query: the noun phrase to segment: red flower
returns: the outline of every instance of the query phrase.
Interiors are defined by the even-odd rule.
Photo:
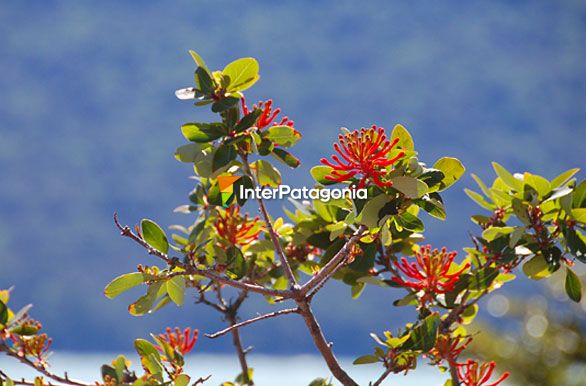
[[[487,383],[491,376],[496,365],[497,364],[493,361],[481,365],[476,361],[470,359],[464,364],[459,364],[457,368],[458,372],[458,376],[463,386],[497,386],[509,376],[509,372],[505,372],[498,380],[492,383]]]
[[[232,205],[224,211],[220,212],[217,219],[214,224],[214,227],[220,237],[227,241],[232,245],[246,245],[257,239],[263,230],[263,229],[256,226],[260,218],[256,217],[250,220],[248,213],[243,217],[240,213],[240,208],[236,205]]]
[[[256,127],[260,130],[267,127],[272,125],[287,126],[294,127],[294,121],[290,120],[287,116],[283,117],[279,122],[274,121],[281,111],[280,107],[272,111],[272,100],[268,100],[265,102],[259,100],[258,104],[253,105],[253,109],[260,109],[262,112],[256,123]],[[247,115],[251,112],[246,105],[246,102],[244,97],[241,98],[242,111],[243,115]]]
[[[193,330],[193,335],[191,332],[191,328],[185,328],[183,332],[176,326],[173,332],[168,326],[165,334],[161,334],[157,337],[162,340],[168,343],[171,348],[179,352],[184,355],[190,352],[193,348],[198,338],[199,332],[198,330]],[[163,352],[162,348],[155,346],[159,351]]]
[[[464,349],[469,345],[472,340],[471,337],[464,338],[460,337],[455,337],[444,334],[439,334],[434,347],[429,354],[434,358],[434,363],[438,364],[445,360],[451,365],[456,366],[458,357],[459,357]]]
[[[405,155],[403,151],[393,158],[389,158],[389,153],[399,140],[398,138],[392,141],[387,140],[384,128],[373,125],[370,129],[363,128],[349,133],[339,135],[339,144],[335,143],[333,147],[343,160],[342,160],[335,154],[331,157],[335,164],[322,157],[320,162],[334,169],[325,179],[338,182],[344,182],[357,175],[362,175],[358,188],[363,188],[367,180],[381,187],[392,186],[392,181],[384,181],[380,178],[387,174],[386,168]]]
[[[423,290],[426,294],[423,299],[425,301],[430,300],[434,294],[441,294],[453,290],[460,274],[469,267],[469,263],[462,267],[457,272],[449,273],[450,268],[457,254],[456,252],[448,252],[444,246],[440,251],[436,249],[432,250],[430,245],[420,247],[420,251],[415,254],[416,262],[410,263],[407,259],[403,257],[400,262],[396,260],[394,263],[398,270],[414,281],[407,281],[397,275],[391,279],[399,284],[418,290]]]
[[[47,336],[49,335],[43,333],[38,335],[28,336],[11,335],[15,347],[18,351],[18,355],[24,357],[30,356],[35,358],[37,364],[43,367],[47,367],[46,358],[53,340]]]

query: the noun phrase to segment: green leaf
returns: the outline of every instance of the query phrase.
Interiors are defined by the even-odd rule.
[[[586,207],[586,179],[579,184],[575,187],[573,194],[572,201],[572,206],[575,208],[582,208]]]
[[[265,160],[258,160],[251,164],[251,168],[255,171],[258,181],[261,186],[265,186],[278,187],[281,182],[281,175],[279,171],[269,162]]]
[[[578,276],[569,268],[567,268],[566,272],[565,285],[565,289],[567,294],[569,298],[575,302],[580,303],[582,296],[582,288],[580,280]]]
[[[446,213],[444,205],[439,194],[435,193],[431,193],[429,196],[425,196],[421,199],[416,201],[416,204],[425,210],[428,214],[441,220],[446,220]]]
[[[571,169],[562,173],[551,181],[551,189],[555,189],[563,184],[578,172],[581,170],[578,168],[574,168],[576,169]]]
[[[522,268],[523,271],[527,277],[533,280],[539,280],[547,277],[551,275],[550,267],[549,266],[543,255],[540,254],[535,256],[525,263]]]
[[[234,277],[234,278],[239,279],[243,277],[247,273],[246,261],[241,251],[238,247],[232,246],[227,251],[227,260],[229,265],[228,270]]]
[[[193,163],[197,161],[203,154],[204,156],[203,149],[207,146],[197,143],[189,143],[191,144],[184,145],[176,149],[175,157],[178,161],[188,163]]]
[[[351,295],[352,299],[356,299],[360,296],[363,291],[365,287],[365,283],[359,282],[354,285],[352,285],[351,290]]]
[[[560,187],[552,190],[551,195],[545,200],[543,201],[546,202],[551,201],[560,198],[565,197],[569,195],[573,192],[573,188],[566,186],[562,187]]]
[[[408,230],[412,232],[424,232],[424,225],[422,221],[416,216],[408,212],[405,212],[400,215],[395,217],[395,219],[400,226],[404,229]]]
[[[212,172],[216,172],[219,169],[229,164],[229,163],[237,158],[237,152],[234,146],[232,145],[221,144],[214,153],[212,163]]]
[[[240,58],[227,65],[222,72],[224,76],[229,76],[229,86],[227,87],[227,91],[232,92],[245,90],[253,85],[259,78],[258,71],[259,73],[259,65],[256,59],[252,58]]]
[[[104,293],[107,298],[112,299],[116,297],[124,292],[128,290],[144,283],[148,280],[149,276],[140,272],[134,272],[119,276],[110,282],[104,289]]]
[[[467,324],[473,323],[472,322],[476,316],[479,308],[477,304],[473,304],[473,305],[466,307],[462,314],[461,313],[462,323],[464,325],[469,325]]]
[[[210,142],[223,136],[227,135],[227,129],[223,123],[187,123],[183,125],[182,124],[181,129],[183,134],[186,139],[193,142],[198,142],[203,143]]]
[[[310,382],[309,386],[333,386],[327,379],[319,377],[315,379]],[[233,385],[229,385],[227,386],[231,386]],[[222,386],[224,386],[223,384]]]
[[[392,187],[402,193],[408,198],[420,198],[428,192],[428,188],[426,184],[414,177],[408,176],[399,176],[391,179],[392,183],[393,183]]]
[[[143,339],[136,339],[134,342],[134,346],[139,356],[144,357],[153,354],[158,357],[160,358],[160,355],[158,351],[151,342],[148,341]]]
[[[530,225],[530,219],[528,213],[528,206],[522,202],[522,201],[516,198],[514,198],[511,203],[513,211],[516,217],[525,225]]]
[[[493,204],[492,204],[485,200],[483,196],[478,193],[466,188],[467,189],[464,189],[465,193],[476,203],[483,208],[491,211],[495,209],[497,207]]]
[[[416,294],[411,292],[407,294],[407,295],[400,299],[393,301],[393,305],[397,307],[415,305],[419,304],[418,303],[418,299]]]
[[[198,66],[202,68],[209,73],[211,73],[210,72],[206,64],[202,58],[198,53],[193,50],[189,50],[189,52],[196,64]]]
[[[292,146],[301,138],[301,134],[296,130],[292,127],[288,126],[272,126],[267,129],[261,133],[261,137],[268,139],[277,145],[287,148]]]
[[[391,140],[392,142],[395,138],[399,138],[397,145],[400,148],[404,150],[413,151],[414,149],[414,142],[410,134],[406,128],[399,124],[394,127],[391,136]]]
[[[209,72],[205,69],[199,66],[195,71],[195,77],[196,89],[205,95],[208,96],[213,93],[216,86],[214,81]]]
[[[0,325],[6,325],[6,324],[8,320],[8,308],[6,304],[2,301],[0,301]]]
[[[575,209],[572,209],[571,214],[572,217],[578,222],[584,224],[586,224],[586,208],[579,208]]]
[[[516,178],[501,165],[495,162],[492,163],[492,164],[496,174],[500,177],[503,182],[510,188],[517,191],[523,191],[523,182]]]
[[[377,356],[373,355],[363,355],[354,360],[353,363],[354,365],[371,364],[379,362],[379,358]]]
[[[280,148],[274,148],[271,153],[272,156],[278,160],[284,163],[292,168],[297,168],[300,164],[300,160],[292,155],[288,152]]]
[[[225,111],[235,106],[239,103],[240,99],[239,97],[231,96],[227,97],[225,97],[217,101],[212,104],[212,112],[216,113],[220,113]]]
[[[185,289],[186,285],[185,284],[185,278],[182,276],[175,276],[166,281],[166,289],[168,294],[170,298],[175,304],[179,306],[183,305],[184,301]]]
[[[471,176],[475,181],[483,193],[486,197],[492,198],[491,193],[491,192],[484,182],[478,176],[474,174],[471,174]]]
[[[160,226],[153,221],[148,219],[143,219],[141,222],[141,232],[144,239],[149,245],[158,251],[164,253],[168,253],[169,245],[167,237],[165,233]]]
[[[499,274],[499,270],[495,268],[490,267],[486,267],[479,270],[474,271],[470,273],[467,285],[468,289],[476,291],[483,291],[489,288],[494,280]]]
[[[465,168],[462,163],[458,159],[449,157],[443,157],[436,162],[433,166],[434,169],[438,169],[444,174],[444,178],[442,180],[440,184],[439,191],[443,191],[461,178],[465,171]]]
[[[174,386],[188,386],[191,379],[188,375],[184,374],[179,374],[174,380]]]
[[[419,351],[429,351],[435,344],[438,330],[440,323],[440,318],[438,314],[432,314],[428,316],[411,331],[409,339],[404,343],[404,348]]]
[[[512,233],[515,229],[514,227],[506,226],[504,227],[491,227],[487,229],[482,232],[482,237],[486,240],[490,242],[496,239],[509,234]]]
[[[250,383],[252,381],[254,372],[253,368],[248,368],[248,369],[247,373],[241,373],[236,377],[235,382],[238,384],[246,385]]]
[[[311,168],[310,173],[316,182],[317,182],[323,185],[330,185],[338,183],[335,181],[329,180],[325,178],[326,176],[330,175],[333,169],[333,168],[330,167],[325,165],[319,165]]]
[[[240,120],[234,128],[234,132],[238,133],[242,132],[248,129],[254,125],[261,114],[263,112],[259,109],[254,109],[254,110],[246,115],[241,119]]]
[[[551,186],[548,180],[538,175],[530,174],[532,173],[524,172],[524,183],[532,187],[538,194],[539,198],[543,197],[549,193],[551,189]]]
[[[386,204],[390,202],[391,198],[383,194],[381,194],[367,201],[363,209],[355,219],[357,223],[366,225],[369,228],[375,228],[379,226],[379,222],[382,216],[381,216],[380,212]]]
[[[162,286],[163,282],[157,282],[148,286],[147,293],[138,299],[132,304],[128,308],[130,314],[136,316],[140,316],[146,314],[152,307],[154,303],[157,298],[158,293]]]

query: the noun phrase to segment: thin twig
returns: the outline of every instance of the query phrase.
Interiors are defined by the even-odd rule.
[[[353,245],[362,237],[367,229],[365,225],[360,225],[360,226],[336,254],[321,270],[300,288],[300,293],[305,294],[320,284],[324,279],[326,280],[335,273],[339,265],[349,254]]]
[[[294,293],[290,290],[276,290],[253,284],[234,280],[218,274],[215,271],[199,269],[181,262],[176,258],[171,258],[166,254],[155,249],[141,237],[133,233],[131,229],[127,226],[122,226],[118,219],[117,214],[114,214],[114,222],[120,231],[122,236],[130,238],[146,249],[149,254],[158,257],[171,266],[183,269],[185,272],[177,273],[177,275],[198,275],[203,276],[211,280],[239,289],[259,293],[266,296],[289,298],[294,298]]]
[[[372,382],[372,386],[380,386],[385,379],[392,373],[392,370],[389,368],[387,368],[381,376],[373,383]]]
[[[38,365],[25,356],[18,355],[16,352],[12,351],[9,347],[2,343],[0,346],[0,351],[5,352],[5,354],[9,356],[14,358],[23,364],[28,366],[32,368],[36,371],[57,382],[68,385],[77,386],[95,386],[95,383],[84,383],[84,382],[69,378],[67,374],[63,376],[50,372],[49,370],[40,365]],[[24,380],[22,380],[21,384],[26,384]]]
[[[300,312],[299,308],[293,308],[291,309],[286,309],[273,312],[269,313],[234,324],[229,327],[219,331],[212,334],[205,334],[205,336],[211,339],[214,339],[218,337],[222,336],[235,329],[263,320],[283,315],[293,313],[298,313]]]
[[[192,385],[192,386],[196,386],[197,385],[202,384],[212,377],[212,375],[208,375],[207,377],[201,377],[196,380]]]
[[[260,196],[256,198],[257,200],[261,214],[265,222],[265,225],[268,231],[274,247],[284,269],[287,278],[292,288],[296,288],[298,285],[290,264],[280,244],[278,235],[276,233],[273,227],[264,202]],[[240,156],[242,160],[244,170],[251,178],[255,187],[258,186],[256,178],[252,172],[248,161],[248,157],[246,153],[242,152],[241,151]]]

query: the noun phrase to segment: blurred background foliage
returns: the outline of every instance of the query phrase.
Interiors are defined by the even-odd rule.
[[[470,349],[476,354],[494,360],[511,373],[510,383],[527,386],[553,386],[557,385],[576,386],[586,385],[586,321],[584,307],[568,301],[564,288],[564,273],[560,270],[549,278],[541,282],[541,286],[532,293],[520,295],[511,292],[504,294],[494,293],[486,302],[486,317],[475,322],[470,331],[483,331],[476,335]],[[576,271],[581,272],[582,283],[586,278],[583,267],[577,267]]]
[[[173,152],[183,140],[178,127],[184,121],[208,119],[202,111],[175,100],[173,91],[190,83],[194,65],[186,50],[195,47],[212,67],[222,67],[234,57],[255,56],[261,63],[261,78],[248,100],[273,98],[304,135],[297,149],[303,165],[295,171],[282,170],[295,187],[313,183],[308,169],[329,153],[340,126],[356,128],[374,123],[390,128],[400,122],[412,132],[424,161],[432,162],[446,154],[460,158],[471,173],[491,177],[490,161],[497,160],[511,171],[532,171],[550,178],[567,169],[584,166],[586,73],[586,4],[581,1],[522,1],[411,3],[377,1],[359,3],[348,1],[309,2],[231,1],[124,2],[54,1],[26,3],[8,0],[0,5],[0,229],[0,287],[16,286],[14,304],[35,303],[34,316],[44,321],[47,332],[55,338],[55,350],[125,350],[130,340],[169,325],[190,325],[209,332],[217,323],[217,316],[188,304],[184,313],[170,308],[154,317],[129,317],[125,306],[138,292],[110,302],[100,294],[114,272],[125,273],[144,261],[142,252],[119,237],[110,217],[115,210],[126,223],[153,216],[162,225],[191,222],[171,210],[186,201],[192,170],[175,162]],[[518,378],[521,384],[538,384],[557,371],[582,375],[584,358],[584,302],[572,308],[562,301],[545,302],[549,290],[524,279],[480,305],[488,309],[481,321],[500,338],[487,333],[479,335],[477,348],[490,357],[507,354],[513,368],[544,371],[538,378]],[[337,306],[349,297],[347,287],[332,285],[316,301],[317,314],[340,354],[353,354],[370,348],[369,331],[394,330],[413,316],[396,312],[387,293],[368,287],[360,300]],[[474,184],[468,176],[446,194],[447,223],[429,219],[426,235],[432,244],[457,249],[469,245],[470,215],[477,211],[461,189]],[[298,337],[300,322],[293,316],[246,329],[246,340],[268,352],[314,352],[310,340]],[[201,339],[200,351],[229,350],[229,340],[211,342]],[[253,299],[244,312],[246,316],[269,307]],[[493,314],[505,301],[509,310],[499,319]],[[274,202],[272,210],[278,210],[286,203]]]

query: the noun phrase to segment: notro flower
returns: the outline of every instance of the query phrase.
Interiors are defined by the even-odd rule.
[[[234,246],[238,245],[243,246],[249,244],[253,241],[258,239],[263,230],[259,225],[259,217],[251,218],[250,219],[248,213],[243,216],[240,213],[240,208],[236,205],[232,205],[223,211],[220,211],[217,219],[214,223],[214,227],[216,230],[219,237],[227,241]]]
[[[170,347],[184,355],[190,352],[193,348],[198,338],[199,330],[195,330],[191,331],[191,328],[185,328],[183,332],[177,327],[175,327],[174,332],[171,328],[167,327],[165,334],[161,334],[157,337],[162,340],[169,344]],[[160,347],[156,346],[159,351],[164,352]]]
[[[435,364],[440,364],[444,359],[451,365],[456,366],[458,358],[462,352],[471,342],[473,338],[469,337],[451,336],[447,334],[438,334],[434,348],[430,351],[430,355]]]
[[[463,386],[497,386],[509,376],[508,372],[503,373],[499,379],[491,383],[487,383],[492,375],[492,374],[496,365],[497,364],[493,361],[486,363],[480,364],[476,361],[469,359],[466,363],[458,365],[457,369],[458,371],[458,376]]]
[[[253,105],[253,109],[259,109],[262,111],[260,116],[257,120],[255,126],[260,130],[267,127],[276,125],[294,127],[294,121],[289,119],[287,116],[283,117],[280,121],[275,121],[275,120],[282,110],[279,108],[272,109],[272,100],[268,100],[265,102],[259,100],[258,104]],[[242,97],[241,100],[242,111],[243,115],[247,115],[251,112],[248,108],[244,97]]]
[[[404,257],[399,261],[394,262],[396,268],[406,276],[413,280],[405,280],[399,276],[395,276],[391,279],[397,283],[426,293],[422,299],[425,302],[433,299],[435,294],[442,294],[453,290],[460,274],[469,267],[468,263],[455,272],[450,272],[450,268],[457,254],[456,252],[448,252],[445,247],[440,250],[436,249],[432,250],[430,245],[426,245],[421,247],[419,252],[415,253],[415,262],[410,262]]]
[[[354,177],[360,176],[360,180],[358,188],[363,188],[367,181],[375,184],[380,187],[384,187],[391,186],[393,182],[384,180],[388,167],[404,156],[404,152],[401,152],[393,158],[389,158],[389,154],[393,148],[398,142],[398,138],[392,141],[388,140],[383,128],[378,128],[374,125],[368,129],[364,128],[348,133],[339,135],[338,142],[333,145],[334,149],[339,155],[332,155],[332,162],[322,157],[320,162],[332,168],[332,173],[324,178],[329,180],[339,182],[344,182]]]

